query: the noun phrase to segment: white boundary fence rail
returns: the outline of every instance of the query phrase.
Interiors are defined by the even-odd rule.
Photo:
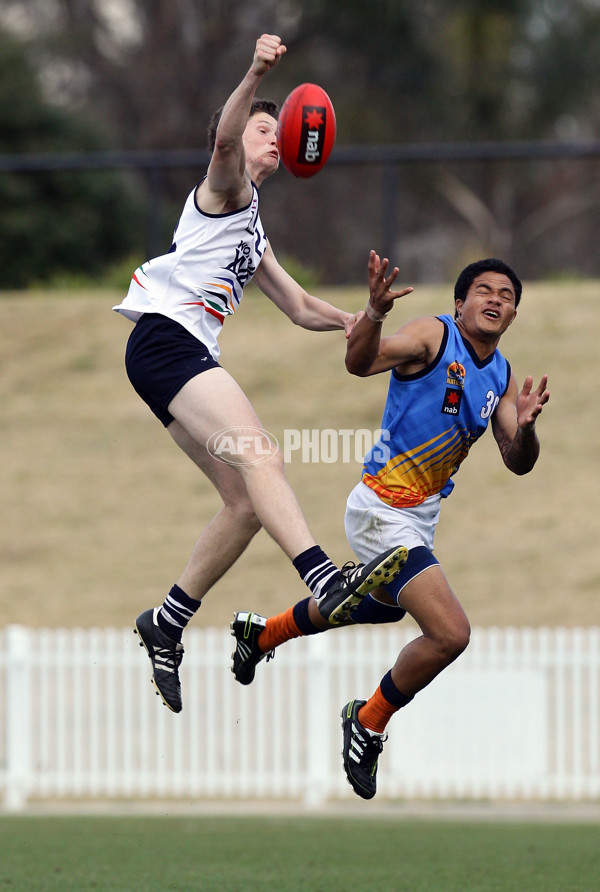
[[[339,710],[352,697],[368,697],[414,630],[395,626],[358,628],[300,639],[279,648],[274,663],[259,665],[254,683],[246,688],[236,683],[229,669],[233,639],[222,629],[189,630],[186,634],[186,655],[181,670],[185,711],[174,716],[152,694],[148,659],[129,630],[34,630],[14,625],[0,631],[0,796],[6,809],[18,810],[32,800],[67,798],[298,799],[311,806],[354,796],[343,775]],[[600,628],[580,629],[475,629],[469,649],[406,709],[392,719],[389,738],[380,762],[378,799],[596,799],[600,797]]]

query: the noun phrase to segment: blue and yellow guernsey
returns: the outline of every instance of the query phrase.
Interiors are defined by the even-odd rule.
[[[511,373],[509,363],[498,350],[481,362],[469,342],[463,339],[453,318],[447,314],[437,317],[444,323],[444,333],[438,355],[428,367],[413,375],[401,376],[392,371],[381,427],[381,437],[365,458],[362,479],[384,502],[395,507],[414,507],[436,494],[447,497],[455,485],[451,479],[468,453],[472,445],[485,431],[499,400],[506,393]]]

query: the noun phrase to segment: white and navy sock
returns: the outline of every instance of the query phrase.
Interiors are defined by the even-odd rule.
[[[341,578],[340,570],[336,567],[319,546],[315,545],[299,555],[293,560],[293,564],[315,598],[318,598],[328,590],[330,586]]]
[[[201,605],[201,601],[190,598],[176,583],[171,589],[159,611],[156,618],[159,626],[164,632],[176,641],[181,641],[183,631]]]

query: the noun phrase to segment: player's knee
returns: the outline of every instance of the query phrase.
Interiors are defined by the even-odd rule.
[[[214,458],[235,468],[243,474],[257,467],[283,467],[283,459],[277,442],[265,431],[259,428],[240,426],[230,428],[213,436],[206,445],[207,450]]]
[[[262,525],[253,509],[243,512],[241,523],[250,535],[254,536],[261,529]]]
[[[248,497],[237,494],[235,498],[224,499],[225,509],[233,515],[237,529],[245,529],[251,535],[255,535],[261,528],[261,524]]]
[[[461,628],[456,630],[453,637],[453,651],[455,655],[455,658],[464,652],[468,646],[470,641],[470,626],[467,621]]]
[[[255,441],[252,448],[247,448],[244,452],[240,454],[236,463],[237,468],[244,476],[257,470],[284,474],[284,464],[282,452],[276,444],[262,441]]]
[[[237,517],[238,523],[244,527],[249,532],[253,535],[257,533],[261,528],[261,524],[249,500],[248,501],[244,501],[241,505],[236,506]]]
[[[276,468],[278,472],[284,474],[284,463],[283,454],[278,446],[273,446],[269,459],[269,463],[271,467]]]
[[[468,646],[470,639],[470,626],[466,618],[464,621],[458,622],[445,628],[442,633],[436,636],[436,645],[441,658],[446,665],[450,664],[460,656]]]

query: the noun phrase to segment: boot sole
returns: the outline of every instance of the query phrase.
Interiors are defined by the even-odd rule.
[[[367,594],[380,585],[393,580],[400,572],[408,557],[408,550],[401,545],[390,555],[378,565],[372,569],[366,579],[362,581],[355,591],[333,610],[329,616],[328,621],[331,625],[339,625],[344,623],[353,611]]]

